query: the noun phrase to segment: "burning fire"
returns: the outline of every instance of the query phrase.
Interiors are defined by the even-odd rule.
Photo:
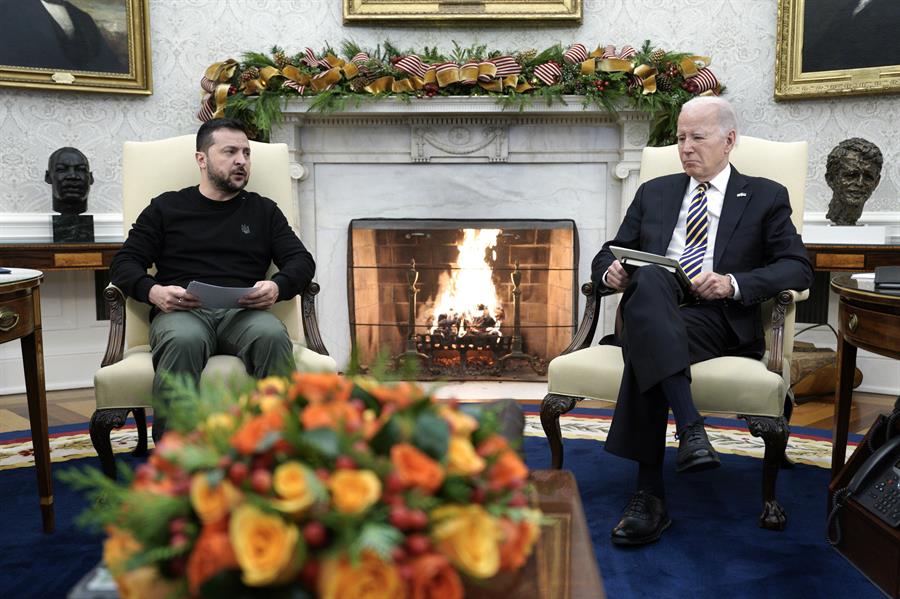
[[[464,238],[458,249],[457,267],[450,275],[442,274],[437,299],[434,304],[431,333],[442,332],[446,336],[462,337],[469,333],[477,333],[499,335],[504,313],[493,282],[491,262],[496,260],[497,239],[502,230],[496,229],[464,229]],[[487,250],[491,250],[489,260]]]

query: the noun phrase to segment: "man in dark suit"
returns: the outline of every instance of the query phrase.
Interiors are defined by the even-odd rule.
[[[900,24],[900,3],[895,0],[818,0],[805,3],[802,55],[802,72],[811,72],[900,65],[900,44],[896,32]]]
[[[605,244],[592,262],[593,283],[623,291],[620,306],[622,325],[617,337],[622,347],[625,366],[611,429],[605,447],[611,453],[638,461],[637,489],[611,536],[614,544],[637,545],[655,541],[671,523],[665,505],[662,471],[668,410],[673,410],[679,444],[676,469],[684,473],[716,467],[720,463],[707,437],[702,418],[694,406],[690,390],[690,364],[730,354],[758,358],[763,355],[764,339],[759,304],[785,288],[804,289],[812,282],[812,268],[800,238],[790,220],[791,212],[787,189],[771,180],[744,176],[729,164],[729,155],[737,140],[736,119],[730,104],[718,97],[701,97],[684,104],[678,122],[678,147],[684,173],[653,179],[640,186],[615,238]],[[645,266],[628,273],[608,248],[612,245],[650,252],[678,259],[693,282],[689,293],[683,292],[672,273],[658,266]]]
[[[0,65],[51,69],[60,71],[81,70],[86,71],[128,73],[128,56],[116,56],[91,16],[65,0],[0,0]]]

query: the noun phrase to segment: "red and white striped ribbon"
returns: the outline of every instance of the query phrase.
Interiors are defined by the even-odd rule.
[[[511,75],[517,75],[521,73],[522,69],[521,65],[515,61],[515,59],[510,56],[503,56],[490,60],[497,68],[496,77],[505,77]]]
[[[351,58],[350,62],[355,63],[353,64],[359,65],[369,61],[371,57],[367,53],[363,52],[359,52]]]
[[[201,102],[201,106],[197,114],[197,118],[202,122],[206,122],[212,119],[215,112],[215,101],[212,95],[207,95]]]
[[[583,44],[577,43],[569,48],[563,55],[565,62],[569,64],[579,64],[585,61],[588,56],[587,48]]]
[[[400,70],[404,71],[405,73],[423,78],[428,69],[427,65],[416,55],[411,54],[403,57],[396,62],[395,67]]]
[[[605,46],[604,51],[601,56],[601,59],[616,58],[626,60],[636,55],[637,51],[632,46],[625,44],[617,54],[614,44]]]
[[[311,48],[305,48],[305,57],[301,60],[306,64],[311,67],[319,67],[326,68],[330,69],[331,67],[327,60],[321,59],[316,58],[315,54]]]
[[[682,87],[693,94],[697,94],[711,90],[716,91],[719,85],[717,78],[709,68],[704,67],[698,71],[696,75],[688,79],[683,83]]]
[[[558,80],[562,73],[562,70],[559,64],[553,61],[552,61],[536,66],[534,70],[534,74],[540,81],[546,85],[554,85]]]
[[[203,76],[200,85],[203,90],[210,94],[215,92],[216,88],[219,84],[218,82]]]
[[[295,81],[288,79],[284,81],[283,86],[295,90],[298,94],[302,95],[307,87],[302,85]]]

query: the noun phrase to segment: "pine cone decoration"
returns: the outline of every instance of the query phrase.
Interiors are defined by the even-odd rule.
[[[521,52],[516,55],[516,61],[520,64],[529,61],[533,60],[537,55],[537,50],[533,49],[528,49]]]
[[[259,78],[260,74],[258,67],[250,67],[241,74],[240,79],[240,83],[246,83],[251,80]]]
[[[672,79],[676,78],[680,73],[678,66],[670,62],[666,66],[665,75]]]
[[[289,62],[284,52],[280,50],[274,53],[274,60],[276,64],[279,69],[284,68]]]
[[[651,61],[658,63],[665,57],[666,52],[662,48],[658,48],[652,52],[650,56]]]
[[[352,91],[357,93],[361,93],[364,89],[370,82],[369,78],[364,76],[358,76],[351,80],[349,85]]]
[[[672,87],[672,79],[665,74],[661,73],[657,75],[655,80],[658,91],[671,91]]]

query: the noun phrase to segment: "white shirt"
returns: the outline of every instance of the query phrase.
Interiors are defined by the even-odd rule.
[[[69,38],[73,37],[74,33],[74,25],[68,11],[65,6],[59,4],[49,3],[42,0],[42,4],[50,15],[57,23]]]
[[[723,206],[725,193],[732,169],[729,163],[726,167],[709,181],[710,186],[706,193],[708,218],[707,239],[707,247],[701,267],[701,272],[713,271],[716,237]],[[665,257],[677,260],[681,258],[685,248],[687,216],[692,198],[701,182],[691,177],[684,195],[678,218],[666,252]],[[733,299],[740,300],[741,296],[737,282],[734,276],[728,272],[734,290]],[[606,285],[606,272],[601,280]]]

